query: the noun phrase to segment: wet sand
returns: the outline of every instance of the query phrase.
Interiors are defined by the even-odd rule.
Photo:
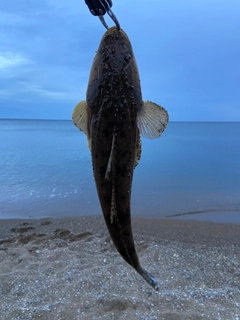
[[[152,320],[163,319],[167,320],[190,319],[240,319],[240,225],[193,221],[177,220],[133,219],[134,236],[141,264],[156,277],[160,286],[160,291],[156,292],[129,266],[122,259],[116,251],[110,239],[102,217],[81,217],[54,219],[0,220],[0,315],[2,320],[19,319],[64,319],[68,320],[87,319],[137,319]]]

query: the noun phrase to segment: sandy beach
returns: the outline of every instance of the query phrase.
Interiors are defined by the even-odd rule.
[[[86,217],[32,220],[1,220],[0,225],[0,314],[2,320],[19,319],[69,319],[141,319],[145,320],[212,319],[236,320],[240,318],[240,225],[192,221],[141,219],[133,219],[133,228],[136,245],[141,263],[157,279],[160,286],[159,292],[155,292],[131,267],[126,264],[116,251],[110,239],[102,217]]]

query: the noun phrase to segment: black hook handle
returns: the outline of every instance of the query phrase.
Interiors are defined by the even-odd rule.
[[[93,15],[98,16],[101,22],[107,30],[108,28],[108,26],[106,22],[105,21],[103,16],[107,13],[114,22],[118,30],[119,29],[120,31],[120,25],[116,17],[112,11],[111,9],[112,5],[112,1],[110,0],[85,0],[85,2],[87,5],[90,11]]]
[[[96,16],[101,16],[105,15],[108,10],[112,7],[112,1],[110,0],[85,0],[85,2],[87,5],[91,13]]]

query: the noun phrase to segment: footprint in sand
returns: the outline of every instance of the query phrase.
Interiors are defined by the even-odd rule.
[[[54,237],[52,238],[58,238],[71,241],[77,241],[87,239],[85,240],[90,240],[91,237],[92,239],[93,234],[90,232],[86,232],[78,234],[74,234],[69,231],[70,230],[62,229],[58,229],[54,231]]]
[[[32,227],[29,223],[25,222],[23,223],[19,226],[15,228],[10,229],[11,232],[16,232],[22,234],[28,232],[30,230],[34,230],[35,228],[36,227]]]
[[[41,222],[40,225],[43,226],[49,225],[53,223],[49,220],[45,220]]]
[[[36,245],[38,242],[42,242],[42,241],[41,237],[42,238],[46,236],[46,234],[42,234],[32,233],[33,234],[25,235],[21,235],[18,241],[23,244],[27,244],[33,241],[35,241]]]

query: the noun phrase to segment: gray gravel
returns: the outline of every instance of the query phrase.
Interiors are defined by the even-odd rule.
[[[81,217],[77,218],[33,220],[2,220],[0,228],[0,320],[21,319],[64,319],[68,320],[87,319],[135,319],[152,320],[205,319],[240,320],[240,225],[209,223],[185,221],[134,219],[133,222],[136,244],[142,265],[157,278],[161,291],[155,292],[117,253],[106,230],[102,217]]]

